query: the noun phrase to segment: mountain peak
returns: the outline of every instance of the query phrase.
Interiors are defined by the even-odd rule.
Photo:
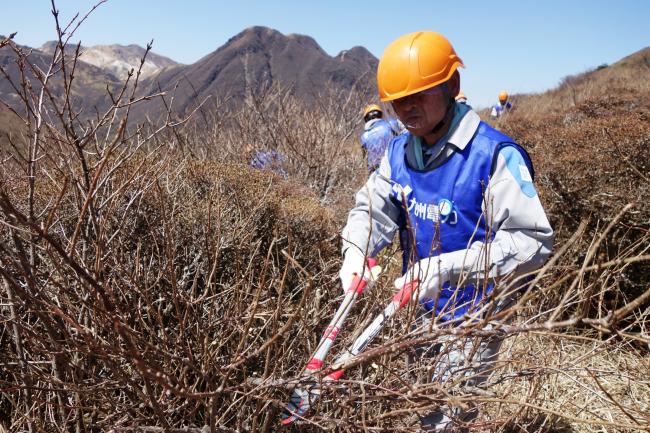
[[[224,45],[224,47],[229,45],[238,43],[242,44],[250,43],[254,41],[258,43],[285,37],[283,34],[276,30],[262,26],[252,26],[243,30],[228,40]]]
[[[229,47],[242,52],[261,51],[265,51],[278,48],[285,49],[289,46],[293,47],[298,46],[308,50],[316,50],[323,54],[327,55],[322,48],[312,37],[294,33],[286,35],[277,30],[263,26],[250,26],[228,40],[218,51],[225,49]]]
[[[284,89],[290,89],[291,93],[302,101],[311,102],[327,90],[333,89],[338,94],[347,95],[352,91],[358,91],[360,78],[374,76],[378,60],[363,47],[355,47],[335,57],[328,55],[312,37],[299,34],[285,35],[276,30],[261,26],[253,26],[245,29],[231,38],[224,44],[192,65],[166,70],[156,77],[150,91],[174,88],[179,82],[175,103],[178,108],[188,113],[199,99],[214,95],[228,96],[231,101],[243,101],[249,91],[262,90],[277,85]],[[374,80],[370,79],[361,92],[373,93]]]
[[[341,61],[351,60],[371,63],[377,61],[373,54],[364,47],[360,46],[355,46],[347,50],[344,50],[337,54],[336,58]]]
[[[282,35],[282,33],[274,29],[264,26],[250,26],[241,31],[235,38],[239,35],[253,34],[259,37],[270,36]]]

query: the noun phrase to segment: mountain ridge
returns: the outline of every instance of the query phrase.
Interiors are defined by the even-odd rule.
[[[226,100],[232,105],[241,105],[248,93],[262,91],[274,86],[285,89],[304,102],[312,103],[329,88],[342,99],[351,92],[358,92],[368,98],[375,96],[374,72],[378,61],[366,48],[356,46],[330,57],[311,36],[296,34],[285,35],[277,30],[261,26],[251,26],[233,36],[225,43],[192,64],[184,65],[152,52],[148,53],[141,77],[138,96],[152,95],[162,91],[174,92],[174,108],[178,115],[188,114],[200,101],[210,97]],[[88,116],[107,108],[109,99],[105,89],[116,91],[124,82],[127,70],[138,68],[145,49],[135,44],[125,45],[113,44],[88,47],[81,46],[74,87],[76,104]],[[159,116],[165,113],[164,103],[158,98],[133,108],[131,117],[137,121]],[[50,41],[37,48],[19,46],[41,67],[47,67],[58,42]],[[17,78],[19,74],[15,53],[6,46],[0,53],[0,64],[6,65],[10,76]],[[0,82],[0,97],[17,110],[20,104],[7,81]],[[69,61],[73,58],[77,46],[73,44],[66,46]]]
[[[308,104],[312,104],[327,90],[343,99],[352,92],[356,92],[366,101],[376,99],[375,73],[378,59],[363,46],[354,46],[331,56],[310,36],[293,33],[286,35],[277,30],[262,26],[251,26],[234,35],[225,43],[192,64],[185,65],[151,52],[147,56],[153,60],[168,59],[152,72],[141,77],[138,96],[152,95],[164,90],[169,95],[174,91],[174,110],[179,115],[186,115],[202,101],[210,97],[236,105],[241,105],[247,96],[274,86],[284,89]],[[523,104],[529,97],[536,98],[537,105],[543,105],[546,95],[561,93],[563,103],[576,104],[576,94],[585,95],[612,91],[616,88],[645,89],[646,81],[636,79],[639,71],[650,71],[650,47],[646,47],[609,65],[602,65],[591,71],[566,77],[558,86],[536,94],[512,95]],[[113,91],[123,83],[114,69],[88,64],[90,48],[82,46],[82,53],[75,77],[74,100],[87,117],[108,107],[107,87]],[[135,107],[132,113],[136,121],[164,115],[164,106],[161,101],[153,100]],[[45,51],[19,45],[39,67],[46,67],[51,58],[51,51],[56,42],[49,42],[41,46]],[[135,58],[128,68],[138,66],[145,49],[135,44],[125,45],[111,44],[97,47],[128,52]],[[12,78],[17,79],[19,75],[11,47],[6,46],[0,52],[0,63]],[[0,99],[20,112],[22,104],[4,78],[0,83]],[[71,45],[65,49],[74,51],[77,45]],[[589,83],[590,89],[583,89],[583,82]],[[53,93],[61,94],[62,88]]]

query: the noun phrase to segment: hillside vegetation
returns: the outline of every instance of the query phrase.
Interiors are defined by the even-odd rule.
[[[363,97],[352,93],[344,100],[323,98],[320,104],[306,106],[280,86],[246,94],[240,109],[222,109],[218,104],[197,112],[191,121],[136,125],[128,123],[131,106],[147,104],[134,99],[136,88],[117,96],[107,114],[89,122],[79,122],[78,108],[63,95],[52,97],[51,105],[34,106],[34,87],[17,85],[29,107],[22,121],[29,138],[18,145],[0,147],[0,313],[0,431],[155,432],[279,432],[279,415],[326,325],[342,299],[337,274],[340,262],[338,234],[355,191],[365,182],[366,170],[356,142]],[[526,295],[503,316],[487,315],[491,330],[471,320],[456,328],[412,329],[414,310],[411,306],[388,325],[362,358],[350,364],[341,385],[324,388],[323,398],[305,420],[285,431],[418,431],[417,416],[442,404],[480,409],[480,416],[470,427],[473,432],[541,432],[646,431],[650,429],[649,352],[650,181],[648,177],[650,92],[645,61],[628,61],[566,81],[552,92],[515,98],[516,109],[496,125],[514,136],[533,156],[539,192],[558,235],[555,256],[534,278]],[[502,356],[491,375],[488,390],[467,389],[458,378],[431,381],[430,373],[437,360],[405,361],[415,346],[440,339],[480,338],[496,334],[506,337]],[[340,353],[391,298],[400,260],[391,250],[379,258],[386,274],[356,307],[332,353]],[[246,165],[252,150],[281,150],[286,176]],[[514,283],[507,278],[497,282],[496,294],[508,292]],[[72,78],[64,69],[57,68],[57,83],[69,83]]]
[[[645,237],[650,219],[650,67],[650,48],[646,48],[612,65],[578,75],[565,78],[557,88],[543,94],[516,96],[514,110],[496,122],[496,126],[512,136],[527,149],[533,158],[538,175],[537,180],[546,208],[558,230],[559,239],[563,240],[571,235],[583,219],[589,218],[592,229],[610,223],[628,203],[634,207],[622,217],[622,226],[611,233],[615,242],[608,242],[599,253],[609,257],[619,256],[626,247]],[[634,276],[626,273],[620,276],[627,288],[635,293],[648,289],[650,268],[642,266]]]

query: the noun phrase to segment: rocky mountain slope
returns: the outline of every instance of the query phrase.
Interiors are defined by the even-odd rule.
[[[11,43],[0,48],[0,67],[2,71],[0,78],[0,101],[20,113],[26,113],[25,103],[20,94],[24,95],[26,89],[34,95],[38,95],[42,88],[42,81],[46,78],[43,74],[50,70],[52,55],[30,47]],[[99,67],[83,62],[78,62],[74,67],[74,78],[69,90],[69,101],[76,111],[80,112],[83,119],[88,119],[102,112],[111,105],[107,93],[107,88],[113,92],[121,85],[120,81],[110,72]],[[44,93],[44,104],[50,104],[52,100],[63,95],[66,91],[66,84],[63,82],[60,63],[47,78],[49,93]],[[73,56],[66,50],[66,69],[68,76],[72,72]],[[32,106],[36,101],[32,99]],[[0,35],[0,40],[5,39]]]
[[[80,51],[80,60],[109,72],[119,79],[125,79],[129,71],[133,69],[137,71],[140,66],[141,61],[146,51],[143,47],[133,44],[127,46],[116,44],[110,45],[98,45],[87,47],[81,46]],[[146,77],[158,72],[165,67],[176,65],[177,62],[153,52],[149,52],[142,67],[142,77]],[[39,50],[48,54],[53,54],[57,41],[49,41],[40,47]],[[73,52],[76,46],[70,46]]]

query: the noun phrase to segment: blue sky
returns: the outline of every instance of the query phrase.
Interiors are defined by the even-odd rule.
[[[364,46],[379,58],[386,44],[402,34],[418,30],[435,30],[448,37],[465,63],[466,69],[461,71],[462,87],[474,106],[490,105],[502,89],[514,93],[543,91],[556,85],[566,75],[578,73],[605,63],[612,63],[650,44],[650,0],[534,1],[515,0],[446,2],[436,1],[343,1],[335,0],[315,2],[283,1],[109,0],[98,8],[77,31],[74,41],[81,40],[84,45],[119,43],[145,45],[153,38],[155,52],[182,63],[191,63],[216,49],[244,28],[254,25],[263,25],[284,32],[311,35],[331,56],[356,45]],[[16,42],[35,47],[55,37],[50,1],[42,0],[5,1],[0,16],[0,35],[17,31]],[[79,11],[83,16],[96,2],[81,0],[60,0],[56,2],[62,21],[67,21]]]

